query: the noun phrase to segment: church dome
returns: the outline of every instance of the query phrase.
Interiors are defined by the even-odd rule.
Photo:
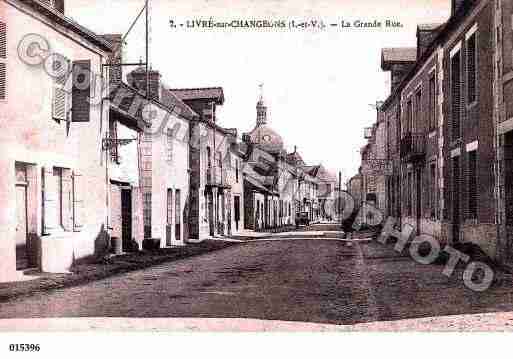
[[[251,143],[259,145],[264,149],[272,151],[278,150],[282,150],[284,146],[284,142],[282,137],[275,131],[266,124],[261,125],[257,126],[249,133]]]
[[[256,106],[257,114],[256,127],[248,134],[252,144],[257,145],[264,150],[272,152],[282,151],[284,147],[284,142],[282,137],[267,124],[268,119],[267,116],[267,107],[265,104],[263,97],[263,83],[260,86],[260,96]]]

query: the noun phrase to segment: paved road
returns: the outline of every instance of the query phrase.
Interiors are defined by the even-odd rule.
[[[449,279],[442,275],[442,266],[422,266],[377,243],[360,243],[349,246],[342,241],[313,239],[309,240],[296,239],[292,240],[246,243],[204,255],[110,278],[85,285],[51,292],[0,305],[0,318],[61,317],[198,317],[247,318],[341,324],[347,324],[443,315],[513,310],[513,285],[509,279],[504,280],[485,293],[473,293],[462,284],[461,272]]]

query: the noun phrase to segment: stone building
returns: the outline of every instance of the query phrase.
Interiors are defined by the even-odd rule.
[[[98,106],[104,94],[91,86],[93,75],[99,84],[108,82],[99,75],[113,48],[110,43],[64,16],[64,2],[51,2],[7,0],[0,3],[0,148],[2,155],[0,161],[0,201],[2,205],[0,212],[0,281],[15,279],[19,271],[33,268],[48,272],[67,272],[74,260],[95,254],[95,239],[106,231],[110,213],[105,201],[108,196],[108,166],[102,146],[104,138],[108,137],[108,127],[103,122],[110,117],[108,99],[103,106]],[[35,54],[28,49],[34,42],[39,45],[40,53]]]
[[[393,166],[392,180],[387,186],[387,195],[392,215],[397,217],[402,225],[408,224],[414,226],[417,232],[434,236],[444,243],[469,242],[477,244],[491,257],[498,258],[509,253],[508,241],[507,182],[508,117],[507,113],[509,97],[508,81],[503,72],[508,73],[510,61],[503,51],[510,51],[511,32],[503,24],[512,21],[509,2],[486,0],[453,0],[451,16],[445,24],[432,24],[418,25],[416,59],[410,63],[408,72],[400,71],[401,80],[395,80],[398,76],[389,62],[395,64],[398,60],[387,58],[390,49],[383,49],[382,70],[392,71],[392,85],[391,94],[381,107],[391,136],[388,142]]]
[[[231,228],[231,220],[232,196],[230,180],[231,154],[232,145],[236,139],[236,132],[220,127],[217,122],[216,108],[224,103],[224,96],[222,88],[218,87],[206,88],[171,89],[172,93],[188,106],[196,115],[190,120],[189,143],[189,166],[190,170],[189,177],[190,190],[189,205],[189,240],[192,242],[215,236],[228,235]]]

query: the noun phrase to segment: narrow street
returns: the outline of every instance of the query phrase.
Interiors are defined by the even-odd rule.
[[[460,271],[448,279],[442,275],[443,265],[418,265],[408,257],[398,255],[390,248],[374,242],[357,242],[351,245],[341,241],[326,239],[296,239],[291,240],[259,241],[237,245],[211,253],[113,277],[81,286],[55,291],[1,304],[0,318],[63,317],[105,317],[244,318],[336,324],[351,324],[459,314],[513,311],[513,286],[509,278],[502,274],[497,284],[483,294],[474,292],[464,287]]]

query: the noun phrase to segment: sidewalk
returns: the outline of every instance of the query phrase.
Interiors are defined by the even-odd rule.
[[[69,274],[28,273],[23,279],[20,275],[20,282],[4,283],[0,283],[0,303],[42,292],[76,286],[93,281],[99,280],[120,274],[150,267],[156,265],[191,257],[214,251],[220,250],[235,244],[233,243],[218,241],[207,240],[199,243],[187,244],[186,246],[165,248],[152,252],[144,251],[126,254],[112,257],[103,263],[99,263],[91,259],[78,264],[74,265]]]
[[[500,312],[496,313],[471,314],[448,316],[418,318],[402,320],[363,323],[352,325],[343,325],[316,323],[296,322],[239,318],[42,318],[20,319],[6,319],[0,320],[0,332],[11,331],[82,331],[99,330],[130,331],[151,330],[155,332],[294,332],[509,332],[513,331],[513,312]]]

